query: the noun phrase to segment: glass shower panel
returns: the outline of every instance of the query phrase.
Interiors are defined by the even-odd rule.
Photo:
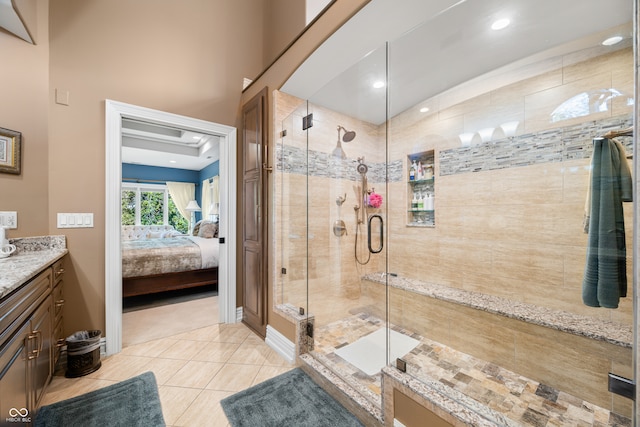
[[[309,99],[310,120],[308,154],[308,214],[309,232],[308,237],[309,315],[314,317],[314,355],[372,402],[380,404],[380,370],[386,363],[385,304],[385,286],[377,281],[385,276],[386,257],[384,232],[388,206],[386,149],[386,46],[382,46],[362,58],[353,58],[353,64]],[[373,283],[369,277],[377,277]]]
[[[275,234],[278,238],[276,258],[277,274],[277,286],[274,297],[274,304],[287,306],[296,313],[300,308],[307,309],[307,196],[307,133],[300,125],[303,118],[307,116],[307,106],[305,101],[296,100],[292,111],[282,122],[281,138],[276,148],[275,206],[276,230]]]
[[[566,3],[551,1],[496,1],[458,3],[389,44],[389,87],[387,216],[389,363],[393,369],[402,369],[438,393],[502,425],[506,419],[519,425],[597,425],[631,425],[632,400],[607,391],[608,372],[633,379],[632,358],[633,324],[632,265],[633,205],[611,195],[611,203],[598,203],[608,178],[600,173],[603,149],[616,153],[614,164],[624,164],[634,152],[633,137],[610,135],[633,126],[634,84],[634,58],[632,42],[632,0],[615,1],[615,5],[592,1],[582,4],[579,19]],[[617,243],[626,241],[626,254],[619,246],[615,248],[616,282],[608,286],[584,284],[586,259],[598,265],[597,252],[609,249],[596,241],[599,228],[609,215],[618,221]],[[489,27],[499,18],[511,18],[511,25],[496,31]],[[615,166],[614,179],[624,182],[624,167]],[[618,44],[601,43],[613,35],[622,36]],[[530,42],[513,44],[524,36]],[[628,283],[625,298],[620,290]],[[386,280],[375,278],[382,287]]]

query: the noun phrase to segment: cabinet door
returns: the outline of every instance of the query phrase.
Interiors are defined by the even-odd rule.
[[[52,374],[52,338],[53,334],[52,325],[52,297],[49,297],[42,303],[31,318],[31,332],[29,336],[29,356],[31,365],[33,393],[32,402],[33,408],[37,407],[39,403]]]
[[[29,398],[27,376],[27,364],[28,352],[26,344],[28,336],[31,330],[30,322],[26,322],[23,326],[6,345],[0,354],[0,426],[11,425],[23,425],[22,420],[23,416],[29,418],[36,409],[30,405]],[[7,417],[13,420],[19,418],[19,421],[7,421]]]

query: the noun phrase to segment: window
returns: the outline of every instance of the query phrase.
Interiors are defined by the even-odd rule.
[[[121,221],[122,225],[171,225],[177,230],[183,233],[188,233],[188,220],[180,214],[171,198],[165,185],[123,183],[121,196]]]

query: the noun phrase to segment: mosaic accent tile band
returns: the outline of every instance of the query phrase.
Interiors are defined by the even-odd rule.
[[[589,158],[593,150],[593,139],[604,134],[609,131],[623,129],[633,125],[632,116],[621,116],[613,118],[596,121],[585,122],[578,125],[532,133],[467,147],[463,147],[439,151],[439,176],[493,170],[547,163]],[[627,150],[628,154],[632,154],[632,137],[620,138]]]
[[[602,120],[585,122],[581,124],[526,134],[471,146],[439,151],[439,175],[442,176],[534,165],[543,163],[558,162],[589,158],[593,150],[593,138],[600,136],[611,130],[618,130],[632,126],[633,120],[630,114]],[[356,181],[360,178],[355,168],[358,163],[356,159],[338,159],[328,153],[305,149],[288,145],[278,144],[276,150],[277,168],[278,172]],[[400,182],[404,180],[403,169],[403,159],[390,162],[387,170],[384,163],[368,163],[368,178],[370,182],[387,182],[386,175],[388,171],[388,182]],[[633,154],[632,137],[621,137],[629,155]]]
[[[308,155],[306,150],[292,146],[278,144],[276,151],[277,171],[285,173],[323,177],[356,181],[360,179],[360,175],[355,168],[358,164],[357,159],[339,159],[332,156],[328,153],[309,150]],[[387,172],[389,176],[389,182],[399,182],[403,180],[403,165],[401,159],[390,163],[387,171],[383,163],[366,163],[368,167],[367,177],[370,182],[385,182]]]

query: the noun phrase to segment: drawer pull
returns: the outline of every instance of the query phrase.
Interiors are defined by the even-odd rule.
[[[60,299],[55,302],[55,306],[58,307],[62,307],[64,305],[65,301],[64,299]]]
[[[37,349],[30,351],[29,355],[26,360],[32,360],[38,357],[41,352],[43,348],[43,345],[42,332],[38,330],[34,330],[36,331],[32,331],[32,333],[27,336],[27,340],[29,341],[33,339],[37,339],[38,341]]]
[[[56,276],[58,276],[64,274],[65,270],[64,268],[60,268],[59,270],[55,272]]]

